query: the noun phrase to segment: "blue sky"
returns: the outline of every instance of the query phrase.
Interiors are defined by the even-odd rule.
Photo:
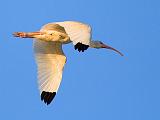
[[[0,2],[0,12],[1,16],[0,43],[0,97],[0,119],[7,120],[22,120],[37,119],[42,120],[47,119],[64,120],[98,120],[96,119],[105,120],[160,120],[160,72],[160,56],[159,52],[160,38],[160,10],[159,6],[160,2],[157,0],[77,0],[26,0],[6,0]],[[34,31],[39,30],[41,26],[49,22],[60,21],[64,21],[65,20],[72,20],[81,21],[90,24],[93,29],[93,38],[97,40],[101,40],[121,51],[126,56],[122,57],[112,51],[101,49],[102,50],[90,49],[83,53],[75,51],[72,44],[63,46],[63,48],[67,57],[67,63],[64,70],[62,83],[56,97],[52,103],[48,106],[41,102],[37,85],[36,66],[34,59],[31,39],[20,39],[12,37],[12,33],[16,31]]]

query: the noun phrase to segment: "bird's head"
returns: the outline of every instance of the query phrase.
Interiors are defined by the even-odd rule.
[[[103,43],[104,42],[98,41],[91,41],[90,43],[90,47],[93,48],[98,48],[96,49],[104,48],[112,50],[116,52],[122,56],[124,55],[119,51],[112,47]]]

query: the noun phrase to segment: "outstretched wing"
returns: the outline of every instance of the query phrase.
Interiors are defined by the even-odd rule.
[[[82,52],[88,48],[90,43],[91,37],[91,27],[89,25],[78,22],[70,21],[67,21],[63,22],[56,22],[56,24],[58,24],[62,26],[62,28],[63,26],[65,30],[70,38],[70,39],[73,43],[75,45],[75,49],[78,49],[79,53],[81,50]]]
[[[38,80],[39,86],[39,87],[41,95],[41,100],[45,102],[47,105],[51,103],[51,102],[55,96],[60,84],[62,77],[62,73],[64,65],[65,65],[66,59],[65,55],[63,54],[62,47],[62,43],[48,42],[37,40],[34,41],[34,46],[35,56],[37,64],[38,70],[38,76],[39,82]]]

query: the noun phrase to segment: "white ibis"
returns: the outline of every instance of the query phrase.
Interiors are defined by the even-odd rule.
[[[40,31],[34,32],[16,32],[12,34],[16,37],[27,38],[34,38],[34,48],[36,60],[38,68],[38,72],[39,86],[41,96],[41,100],[45,102],[47,105],[51,103],[57,92],[62,78],[62,73],[66,60],[65,54],[63,53],[62,46],[63,44],[67,44],[73,42],[73,44],[76,51],[77,48],[79,52],[83,52],[89,48],[103,48],[110,49],[116,52],[122,56],[123,56],[123,54],[117,50],[105,44],[100,41],[95,41],[91,40],[91,28],[89,25],[82,23],[74,21],[63,21],[65,22],[61,22],[49,23],[43,26]]]

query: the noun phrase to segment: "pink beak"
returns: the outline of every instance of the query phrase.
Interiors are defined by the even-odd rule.
[[[103,44],[102,48],[104,48],[112,50],[116,52],[122,56],[124,56],[122,53],[114,48],[107,45]]]
[[[14,32],[13,35],[15,37],[28,38],[34,38],[38,35],[42,35],[46,33],[38,31],[36,32]]]

